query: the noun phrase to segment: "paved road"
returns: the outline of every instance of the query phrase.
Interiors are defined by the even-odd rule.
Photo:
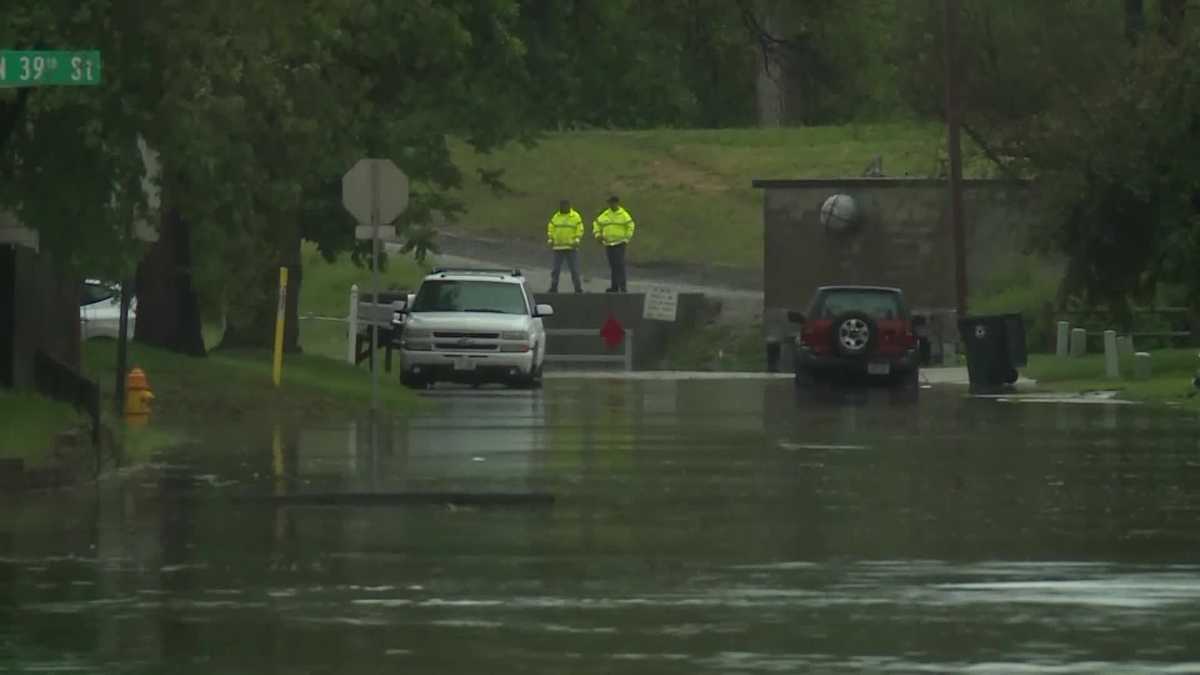
[[[541,673],[1018,672],[1195,672],[1200,664],[1200,466],[1195,419],[1150,406],[1074,405],[968,398],[958,386],[925,389],[916,402],[887,390],[849,390],[818,400],[797,397],[786,379],[551,380],[543,392],[440,388],[428,394],[430,407],[374,428],[314,420],[305,428],[281,429],[209,420],[191,432],[196,441],[155,458],[155,468],[111,477],[101,489],[0,503],[0,672],[145,673]],[[554,503],[496,498],[551,495]]]

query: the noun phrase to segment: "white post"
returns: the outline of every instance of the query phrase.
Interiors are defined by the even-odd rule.
[[[1070,343],[1070,355],[1073,357],[1081,357],[1087,354],[1087,346],[1086,341],[1087,337],[1086,330],[1081,328],[1076,328],[1071,330]]]
[[[1137,352],[1134,356],[1134,375],[1136,379],[1142,380],[1149,379],[1152,373],[1151,362],[1151,354],[1144,352]]]
[[[1069,321],[1058,321],[1057,326],[1056,356],[1063,359],[1069,355],[1070,325]]]
[[[380,231],[381,220],[380,215],[380,179],[378,162],[372,162],[370,166],[371,172],[371,210],[372,244],[371,270],[372,274],[372,306],[374,315],[380,305],[379,273]],[[378,336],[378,317],[373,315],[371,319],[370,335],[371,353],[369,364],[371,375],[371,392],[372,438],[375,439],[375,415],[378,409],[378,360],[377,356]],[[371,452],[375,452],[374,439]]]
[[[1120,374],[1119,369],[1119,361],[1117,347],[1117,338],[1115,330],[1106,330],[1104,333],[1104,346],[1105,372],[1106,378],[1111,379],[1119,378]]]
[[[348,363],[352,366],[356,364],[356,358],[358,322],[359,290],[357,284],[353,284],[350,290],[348,320],[347,319],[348,330],[347,359]]]

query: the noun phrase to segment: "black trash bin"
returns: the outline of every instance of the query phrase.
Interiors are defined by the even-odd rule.
[[[958,321],[960,335],[966,351],[969,381],[973,390],[999,389],[1005,385],[1014,384],[1018,378],[1017,368],[1026,365],[1027,359],[1023,318],[1018,314],[967,316]]]

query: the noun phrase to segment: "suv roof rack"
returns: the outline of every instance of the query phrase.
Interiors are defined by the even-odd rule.
[[[516,277],[521,277],[522,273],[520,269],[514,268],[466,268],[444,267],[433,268],[431,274],[455,274],[468,275],[472,274],[483,275],[508,275]]]

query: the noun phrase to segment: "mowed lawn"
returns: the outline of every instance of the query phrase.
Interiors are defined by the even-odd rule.
[[[1132,379],[1133,367],[1132,359],[1122,358],[1120,364],[1121,378],[1106,379],[1103,354],[1093,354],[1077,358],[1059,358],[1053,355],[1031,355],[1026,374],[1037,381],[1040,388],[1057,391],[1076,392],[1107,390],[1118,390],[1122,398],[1139,401],[1185,403],[1190,407],[1200,407],[1200,400],[1192,384],[1192,380],[1200,366],[1197,349],[1164,349],[1151,352],[1152,376],[1145,380]]]
[[[637,241],[631,253],[639,263],[686,262],[748,268],[762,267],[762,194],[750,185],[753,179],[860,177],[874,156],[881,155],[887,177],[934,175],[945,150],[942,128],[936,125],[892,123],[883,124],[777,129],[585,131],[546,134],[533,148],[511,145],[489,155],[477,155],[464,144],[455,144],[455,159],[464,170],[465,183],[461,194],[468,208],[455,226],[463,230],[503,238],[513,237],[533,242],[544,241],[544,225],[560,197],[572,199],[589,224],[608,194],[618,193],[638,223]],[[480,179],[480,170],[504,169],[503,180],[512,192],[498,194]],[[969,167],[979,164],[969,156]]]

